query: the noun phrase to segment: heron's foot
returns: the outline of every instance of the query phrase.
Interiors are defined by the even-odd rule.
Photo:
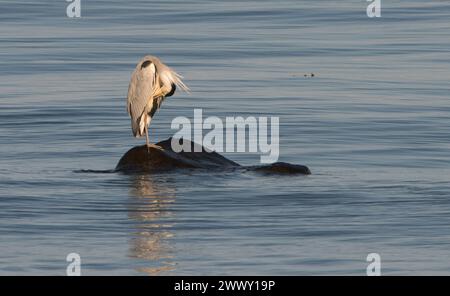
[[[146,145],[148,153],[150,153],[150,151],[151,149],[164,150],[161,146],[156,145],[156,144],[149,143],[147,144]]]
[[[150,150],[151,148],[156,149],[161,149],[161,147],[155,144],[150,143],[146,144],[147,150],[150,154]]]

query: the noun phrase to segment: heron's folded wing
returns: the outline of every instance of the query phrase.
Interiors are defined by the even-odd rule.
[[[154,89],[155,74],[154,67],[149,67],[141,68],[137,67],[134,71],[129,85],[127,101],[127,110],[133,121],[137,121],[140,117],[145,110],[146,112],[146,107],[149,102],[153,97]]]

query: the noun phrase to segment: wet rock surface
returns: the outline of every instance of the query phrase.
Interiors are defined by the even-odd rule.
[[[267,165],[244,167],[234,162],[215,152],[210,152],[203,147],[192,142],[184,142],[180,139],[180,144],[190,145],[191,152],[182,151],[177,153],[173,151],[171,143],[172,137],[149,147],[145,145],[134,147],[125,153],[119,161],[115,169],[117,171],[128,173],[136,172],[143,173],[153,173],[181,169],[203,169],[226,170],[236,170],[240,169],[268,174],[312,174],[307,166],[279,162]]]
[[[311,174],[311,172],[307,166],[287,163],[283,162],[279,162],[275,163],[266,165],[250,167],[247,167],[248,170],[251,170],[256,172],[260,172],[266,174],[303,174],[307,175]]]

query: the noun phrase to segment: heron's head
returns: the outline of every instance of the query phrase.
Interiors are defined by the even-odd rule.
[[[174,94],[178,87],[185,91],[189,91],[189,89],[181,80],[182,76],[177,73],[169,67],[163,63],[160,59],[154,56],[145,56],[140,65],[141,69],[150,68],[154,74],[154,79],[155,87],[158,91],[159,95],[166,97],[170,97]]]
[[[172,74],[169,72],[162,72],[159,76],[159,82],[160,86],[159,86],[164,97],[169,97],[173,95],[175,93],[176,89],[176,83],[172,77]]]

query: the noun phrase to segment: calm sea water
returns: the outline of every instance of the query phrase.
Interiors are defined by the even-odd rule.
[[[274,274],[281,275],[365,275],[367,254],[375,252],[381,256],[383,274],[450,274],[450,83],[450,3],[446,1],[382,1],[382,18],[372,20],[366,16],[366,1],[208,1],[82,1],[82,19],[69,19],[65,14],[67,1],[0,1],[0,274],[65,275],[67,253],[75,252],[81,255],[83,275],[188,275]],[[263,176],[252,173],[184,172],[149,175],[139,175],[76,173],[84,169],[105,170],[114,168],[120,157],[130,148],[144,141],[132,137],[125,105],[129,76],[139,58],[149,53],[160,57],[184,76],[193,93],[179,93],[166,101],[150,127],[151,138],[155,143],[174,134],[169,125],[175,116],[193,117],[193,108],[202,108],[205,116],[280,116],[280,161],[309,165],[312,176]],[[246,165],[258,164],[259,154],[225,154],[229,158]],[[313,79],[303,76],[314,72]]]

